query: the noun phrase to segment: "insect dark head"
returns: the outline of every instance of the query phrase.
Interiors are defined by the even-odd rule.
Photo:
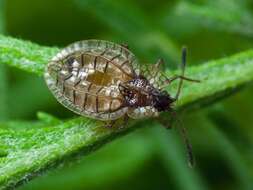
[[[173,108],[171,107],[173,102],[175,102],[175,99],[170,96],[166,91],[163,91],[158,93],[154,95],[153,96],[153,106],[160,112],[165,111],[169,111]]]

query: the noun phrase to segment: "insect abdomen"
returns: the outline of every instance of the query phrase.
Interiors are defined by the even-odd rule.
[[[49,87],[52,90],[56,97],[63,105],[79,114],[103,120],[110,120],[118,118],[126,112],[127,108],[124,108],[124,100],[118,90],[118,84],[132,79],[134,75],[132,65],[131,65],[135,60],[134,56],[127,50],[122,47],[112,43],[95,41],[96,40],[90,40],[92,41],[79,42],[64,49],[56,56],[48,66],[47,71],[45,76]],[[96,44],[102,43],[103,47],[92,47]]]

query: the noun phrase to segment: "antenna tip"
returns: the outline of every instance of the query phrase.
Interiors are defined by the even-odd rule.
[[[191,163],[188,163],[188,167],[191,169],[195,168],[194,167]]]
[[[187,51],[187,47],[185,46],[183,46],[182,49],[182,67],[184,70],[186,63]]]
[[[188,164],[189,168],[194,168],[195,164],[196,163],[192,160],[187,162],[189,163]]]
[[[185,54],[187,53],[187,46],[184,45],[182,48],[182,53]]]

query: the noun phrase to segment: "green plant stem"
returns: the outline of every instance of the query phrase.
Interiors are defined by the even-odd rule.
[[[238,179],[239,180],[242,187],[240,188],[247,190],[248,190],[252,189],[253,185],[252,184],[252,179],[253,181],[251,169],[247,166],[245,160],[238,150],[235,147],[232,141],[228,139],[228,138],[222,131],[218,129],[212,121],[203,115],[200,116],[202,117],[198,119],[204,123],[205,123],[205,126],[200,127],[204,129],[201,130],[207,131],[204,133],[208,134],[211,138],[216,140],[214,143],[217,150],[226,160],[228,164],[228,167],[232,169],[234,173],[234,174]]]
[[[167,172],[173,177],[173,180],[177,181],[178,189],[187,190],[205,190],[206,188],[206,184],[201,180],[200,176],[196,170],[196,168],[192,169],[193,168],[188,167],[187,162],[185,159],[186,155],[185,156],[185,151],[182,151],[182,146],[179,146],[179,144],[175,135],[172,130],[168,135],[168,131],[164,129],[158,128],[157,124],[156,126],[151,127],[150,131],[157,144],[156,148],[157,152],[160,156],[162,162],[165,167]],[[174,175],[178,173],[179,175]]]
[[[208,1],[201,5],[185,1],[180,1],[174,10],[174,15],[187,17],[194,23],[198,23],[197,27],[201,26],[209,29],[215,31],[225,31],[230,33],[234,33],[249,37],[252,37],[253,35],[252,29],[253,25],[252,19],[253,17],[247,5],[243,5],[243,2],[233,1],[227,1],[223,2],[219,1]],[[226,10],[224,13],[224,5],[226,5]]]
[[[7,111],[8,113],[7,106],[7,93],[8,95],[7,88],[7,81],[6,70],[5,65],[0,65],[0,106],[0,121],[6,120],[8,116]],[[5,0],[0,0],[0,33],[4,33],[5,31],[5,15],[4,10]]]

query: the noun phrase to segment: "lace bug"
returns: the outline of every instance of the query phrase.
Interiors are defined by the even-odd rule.
[[[180,94],[182,86],[184,80],[195,82],[199,81],[184,77],[186,58],[186,47],[182,51],[182,71],[181,75],[177,75],[169,78],[162,74],[160,67],[164,62],[160,58],[157,63],[145,68],[141,68],[134,54],[124,45],[119,45],[111,42],[99,40],[87,40],[74,43],[63,49],[50,61],[46,68],[45,75],[46,82],[49,88],[58,101],[66,107],[76,113],[80,115],[109,122],[108,126],[114,125],[115,121],[123,117],[126,123],[129,118],[137,119],[147,117],[157,117],[160,112],[168,111],[169,112],[173,111],[173,106]],[[177,79],[180,79],[176,96],[173,97],[163,89]]]

